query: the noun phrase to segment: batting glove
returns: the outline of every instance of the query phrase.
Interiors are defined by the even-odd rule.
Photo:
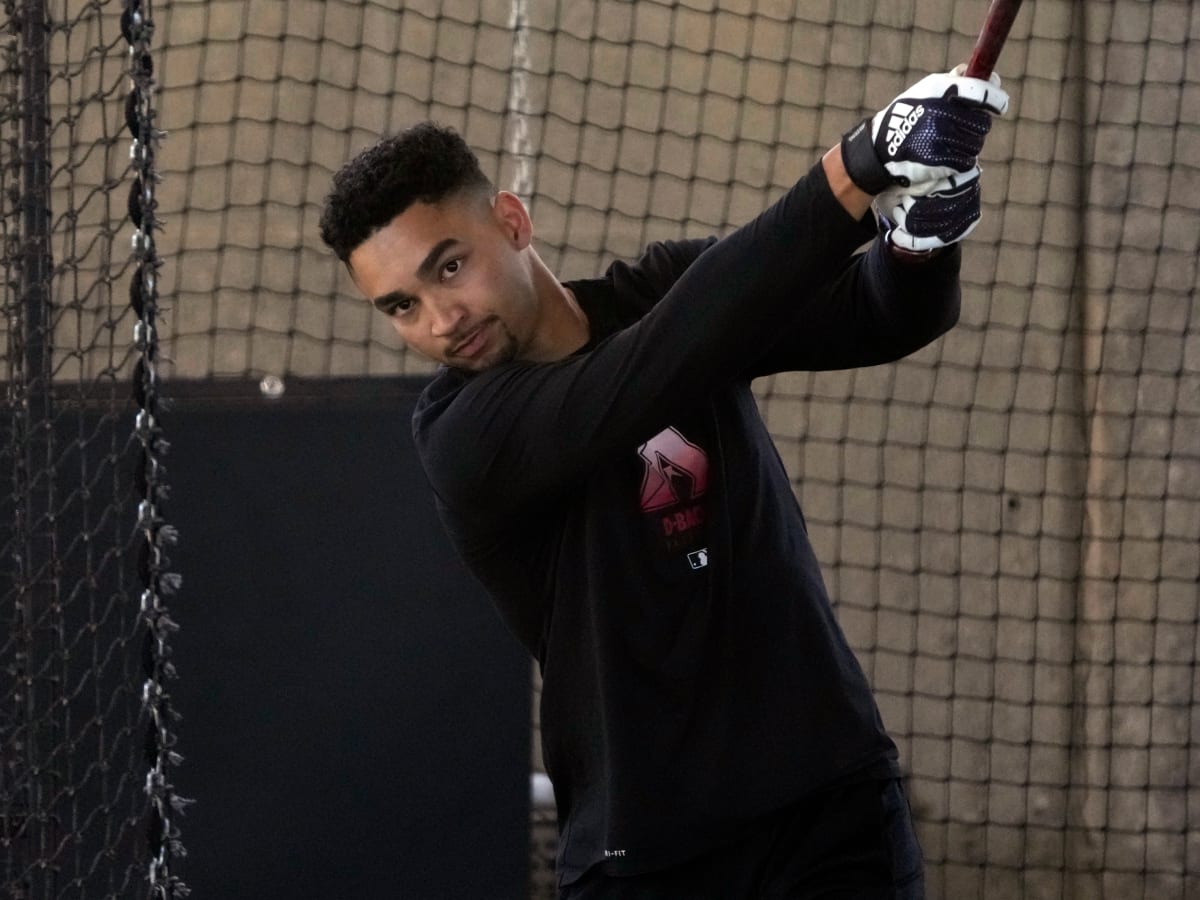
[[[895,184],[911,188],[913,194],[928,193],[939,180],[972,170],[991,125],[991,114],[1003,115],[1010,101],[996,74],[986,80],[962,76],[963,65],[948,73],[929,75],[910,87],[874,116],[863,121],[843,137],[841,145],[844,166],[852,182],[866,193],[878,194]]]
[[[876,207],[887,224],[886,239],[889,243],[902,249],[918,253],[942,248],[962,240],[974,230],[980,220],[980,171],[977,166],[971,172],[960,174],[934,185],[929,193],[917,195],[892,189],[876,197]]]

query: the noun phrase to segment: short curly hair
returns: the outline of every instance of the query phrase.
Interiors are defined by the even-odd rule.
[[[466,190],[495,191],[491,181],[483,174],[476,156],[459,134],[452,129],[432,122],[423,122],[394,135],[386,137],[359,153],[335,174],[331,191],[326,198],[320,222],[321,238],[345,264],[358,246],[415,202],[434,203]]]

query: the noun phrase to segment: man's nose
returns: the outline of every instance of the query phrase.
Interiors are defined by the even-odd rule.
[[[430,304],[431,320],[431,334],[436,337],[445,337],[453,335],[461,324],[465,316],[465,312],[459,304],[444,304],[435,302]]]

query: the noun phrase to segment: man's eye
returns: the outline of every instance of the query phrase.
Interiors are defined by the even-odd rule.
[[[387,307],[386,313],[390,316],[406,312],[412,308],[414,301],[410,298],[403,298],[395,301]]]
[[[461,270],[462,263],[461,259],[455,258],[446,262],[442,270],[443,277],[451,277]]]

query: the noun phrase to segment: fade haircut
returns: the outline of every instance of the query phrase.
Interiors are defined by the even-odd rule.
[[[434,204],[468,189],[495,193],[492,183],[482,172],[477,157],[453,129],[430,122],[424,122],[382,139],[353,158],[335,174],[320,220],[320,236],[344,264],[348,263],[350,254],[373,234],[416,202]]]

